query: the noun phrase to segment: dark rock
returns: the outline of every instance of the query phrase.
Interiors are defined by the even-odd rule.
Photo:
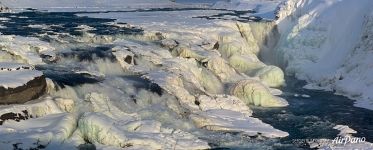
[[[126,56],[127,57],[123,60],[129,64],[132,64],[132,56],[128,56],[130,55]]]
[[[3,114],[0,115],[0,125],[2,125],[4,121],[9,120],[13,120],[18,122],[22,120],[26,120],[33,117],[31,116],[33,115],[29,115],[27,110],[23,110],[22,113],[15,113],[11,112]]]
[[[216,42],[213,47],[213,49],[217,49],[215,50],[219,49],[220,45],[219,47],[219,42]]]
[[[0,104],[15,104],[24,103],[31,100],[35,99],[42,95],[43,95],[46,90],[46,86],[47,86],[46,82],[45,77],[44,75],[37,77],[30,81],[25,84],[25,85],[14,88],[8,88],[0,87]]]

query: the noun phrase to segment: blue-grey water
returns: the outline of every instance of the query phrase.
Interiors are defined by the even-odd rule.
[[[290,105],[284,108],[260,108],[258,107],[254,108],[254,116],[259,118],[265,122],[270,124],[277,128],[288,132],[290,136],[281,140],[285,143],[291,142],[295,139],[318,139],[322,138],[333,139],[338,136],[336,135],[340,132],[332,128],[336,125],[347,125],[351,128],[357,131],[356,137],[365,137],[369,142],[373,142],[373,111],[366,109],[353,106],[354,101],[343,96],[334,95],[333,93],[324,91],[303,89],[305,82],[288,77],[287,80],[287,87],[283,87],[284,95],[282,97],[288,101]],[[310,96],[309,98],[300,96],[296,97],[295,94],[305,94]]]

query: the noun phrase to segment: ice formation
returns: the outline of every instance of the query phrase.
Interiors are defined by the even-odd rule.
[[[3,124],[0,128],[0,133],[2,137],[0,141],[0,147],[3,149],[13,149],[14,147],[22,149],[37,148],[41,146],[46,144],[55,142],[56,143],[61,143],[65,140],[72,134],[75,129],[77,123],[76,119],[73,115],[65,113],[60,113],[58,114],[52,114],[45,117],[33,119],[26,121],[17,122],[13,121],[8,121]]]
[[[303,1],[289,0],[284,3],[280,8],[278,14],[279,19],[277,22],[281,34],[281,38],[278,47],[273,52],[277,58],[271,62],[286,67],[287,74],[293,74],[300,79],[305,80],[310,84],[306,88],[330,90],[357,100],[356,106],[371,108],[370,102],[372,99],[371,84],[373,79],[369,76],[372,74],[371,64],[372,30],[372,10],[373,2],[368,0],[363,0],[358,3],[349,0],[335,1],[326,1],[328,0],[317,1],[301,0]]]
[[[206,142],[196,139],[193,135],[179,131],[171,129],[162,129],[159,124],[160,123],[149,121],[143,121],[131,122],[131,120],[123,120],[117,121],[110,118],[109,117],[99,113],[89,113],[83,115],[81,120],[79,122],[79,130],[84,138],[86,138],[90,141],[95,142],[106,145],[115,146],[125,148],[134,146],[139,147],[155,149],[205,149],[209,148]]]
[[[255,76],[260,78],[261,81],[267,85],[271,87],[277,87],[281,86],[285,84],[285,79],[284,81],[285,76],[283,71],[279,68],[275,66],[267,66],[262,68],[255,73]]]
[[[22,61],[20,62],[26,63],[31,65],[35,65],[44,64],[44,63],[40,55],[45,56],[48,60],[52,61],[56,59],[55,48],[50,45],[49,43],[45,42],[42,41],[36,38],[7,35],[3,35],[1,36],[0,37],[0,46],[2,47],[2,51],[5,51],[13,56],[12,60],[16,60],[18,63],[21,59]],[[19,57],[22,59],[13,58],[15,57]]]
[[[246,103],[248,104],[252,104],[257,106],[270,107],[281,107],[289,105],[286,101],[278,97],[272,95],[272,94],[268,88],[264,85],[258,81],[253,79],[246,79],[236,83],[236,84],[232,86],[229,93],[240,98]]]
[[[177,76],[170,72],[157,71],[146,75],[145,77],[158,84],[164,89],[178,98],[180,102],[180,105],[190,111],[190,117],[197,127],[215,131],[223,131],[240,132],[252,136],[260,134],[266,137],[284,137],[288,135],[286,132],[279,131],[255,118],[251,117],[251,110],[238,98],[230,96],[218,96],[210,97],[207,95],[202,95],[198,97],[194,96],[184,86],[183,80],[178,78]],[[267,96],[271,98],[269,101],[277,104],[271,104],[271,106],[285,106],[286,102],[280,101],[284,104],[278,104],[277,100],[268,91]],[[262,128],[258,130],[259,125]],[[239,118],[236,116],[242,116]]]

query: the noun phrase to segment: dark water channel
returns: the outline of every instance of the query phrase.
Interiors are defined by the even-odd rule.
[[[305,85],[305,82],[288,77],[287,80],[287,87],[282,89],[284,93],[282,97],[286,99],[289,103],[289,106],[284,108],[254,108],[254,116],[271,125],[278,129],[288,132],[290,136],[281,140],[282,143],[290,144],[299,139],[322,139],[320,138],[332,139],[336,138],[339,132],[338,130],[333,129],[334,126],[339,125],[346,125],[358,132],[352,135],[356,137],[365,137],[367,141],[372,142],[373,140],[373,111],[366,109],[353,106],[354,101],[343,96],[334,95],[332,92],[328,92],[315,90],[309,90],[301,88]],[[311,97],[302,97],[301,94],[309,95]],[[300,96],[295,96],[297,94]]]

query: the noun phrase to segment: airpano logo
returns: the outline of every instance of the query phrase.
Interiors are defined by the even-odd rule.
[[[345,147],[353,147],[358,145],[361,144],[364,146],[368,146],[372,148],[373,144],[371,143],[366,142],[366,138],[364,137],[360,137],[342,136],[344,137],[339,136],[333,139],[293,139],[293,144],[294,144],[300,147],[314,148],[316,149],[320,148],[325,149],[339,149],[343,150],[347,148]]]
[[[363,143],[367,140],[366,139],[365,137],[353,137],[348,136],[344,137],[336,137],[336,138],[332,140],[332,144],[339,145],[354,144]]]

